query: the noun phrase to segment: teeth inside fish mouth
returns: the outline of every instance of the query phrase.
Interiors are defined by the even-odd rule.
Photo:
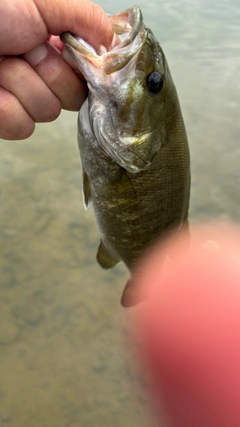
[[[115,33],[121,41],[109,52],[101,45],[98,52],[88,43],[81,38],[76,36],[69,32],[64,33],[61,35],[61,39],[72,54],[75,50],[75,56],[80,55],[99,68],[102,68],[105,74],[110,74],[121,69],[127,65],[129,61],[133,58],[140,49],[145,39],[144,23],[143,22],[141,10],[137,6],[133,6],[125,11],[113,16],[109,16],[109,19],[113,27]]]

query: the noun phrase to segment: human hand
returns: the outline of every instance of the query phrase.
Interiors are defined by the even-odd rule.
[[[139,306],[137,316],[137,329],[140,340],[143,358],[153,382],[152,395],[155,409],[159,409],[159,404],[165,408],[170,427],[233,427],[240,426],[240,407],[239,403],[240,389],[240,266],[239,258],[240,229],[232,226],[211,226],[210,229],[193,228],[191,235],[191,248],[187,254],[183,237],[174,247],[174,262],[168,261],[159,275],[159,262],[162,256],[162,248],[156,247],[151,256],[142,263],[141,268],[142,274],[136,285],[145,290],[146,302]],[[208,238],[212,240],[203,245]]]
[[[8,0],[0,2],[0,138],[14,140],[27,138],[33,133],[36,122],[46,122],[54,120],[58,117],[62,108],[74,111],[78,111],[86,97],[87,91],[86,85],[62,57],[61,52],[63,45],[58,37],[50,37],[50,35],[58,36],[65,31],[70,31],[82,37],[96,48],[102,45],[109,49],[113,38],[113,30],[106,15],[99,6],[87,0]]]

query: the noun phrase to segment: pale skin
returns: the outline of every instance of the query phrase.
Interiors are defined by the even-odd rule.
[[[61,53],[62,45],[58,36],[65,31],[70,31],[82,37],[97,49],[102,44],[109,50],[113,39],[113,31],[106,15],[99,6],[87,0],[8,0],[0,2],[0,138],[11,140],[25,139],[33,134],[36,122],[49,122],[55,120],[59,115],[62,108],[73,111],[78,111],[86,97],[87,91],[86,84],[73,69],[63,58]]]
[[[162,256],[162,246],[156,246],[154,251],[141,265],[141,276],[136,284],[146,293],[146,302],[137,308],[134,326],[137,327],[138,342],[142,343],[141,357],[151,379],[154,410],[161,416],[163,409],[169,422],[165,427],[231,427],[240,426],[240,407],[239,403],[240,389],[240,347],[239,343],[240,329],[240,265],[239,260],[240,228],[229,224],[217,224],[216,220],[208,226],[191,226],[191,244],[189,250],[186,250],[186,242],[183,235],[173,248],[173,259],[169,259],[160,272],[159,261]]]

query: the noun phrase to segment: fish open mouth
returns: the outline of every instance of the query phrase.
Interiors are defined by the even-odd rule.
[[[110,74],[121,69],[126,66],[131,59],[137,54],[145,40],[146,36],[144,29],[145,29],[141,11],[138,6],[133,6],[125,11],[115,15],[109,15],[109,19],[115,32],[120,40],[119,44],[109,51],[107,51],[105,47],[101,46],[99,47],[99,55],[92,46],[91,46],[81,38],[76,36],[69,32],[61,33],[61,39],[73,57],[75,61],[80,68],[85,78],[84,67],[79,59],[81,58],[89,61],[98,68],[102,69],[105,74]]]
[[[134,111],[139,107],[132,94],[132,81],[135,82],[138,56],[147,38],[147,32],[143,20],[141,11],[138,6],[133,6],[125,11],[108,17],[120,42],[109,51],[101,45],[98,52],[81,38],[68,32],[61,34],[61,39],[87,82],[89,90],[88,104],[89,108],[85,120],[89,120],[91,131],[99,145],[108,157],[131,173],[136,173],[149,168],[153,156],[148,154],[149,141],[152,132],[147,129],[136,129],[140,121]],[[123,119],[119,112],[125,109],[130,113]]]

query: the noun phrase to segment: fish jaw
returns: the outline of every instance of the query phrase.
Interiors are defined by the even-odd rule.
[[[104,46],[99,47],[99,53],[88,43],[81,38],[74,35],[69,32],[61,33],[61,38],[67,48],[75,61],[80,68],[87,81],[89,80],[89,72],[93,71],[94,67],[99,68],[106,74],[110,74],[118,70],[122,69],[137,52],[140,49],[145,37],[145,29],[140,8],[136,6],[133,6],[125,11],[115,15],[109,15],[109,19],[112,24],[114,32],[118,37],[119,43],[108,52]],[[91,69],[89,63],[93,64]]]

